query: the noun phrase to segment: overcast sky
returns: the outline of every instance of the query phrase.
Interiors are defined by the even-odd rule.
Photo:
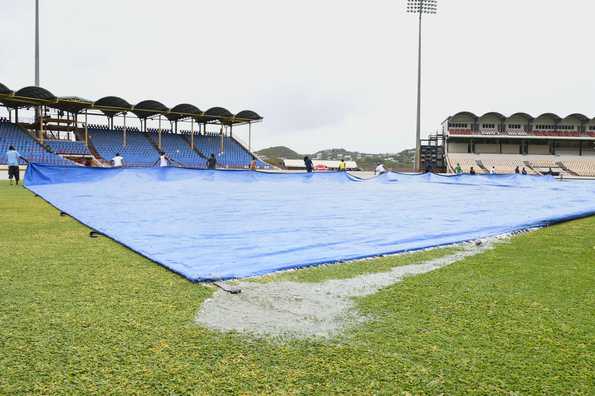
[[[214,0],[103,0],[99,1],[41,0],[41,85],[59,96],[76,95],[94,100],[107,95],[118,95],[133,103],[146,99],[156,99],[170,107],[186,101],[204,110],[213,106],[223,106],[234,112],[250,108],[263,116],[265,121],[254,128],[254,147],[285,145],[303,153],[334,147],[367,152],[392,152],[414,146],[415,125],[417,17],[405,13],[406,0],[341,1],[337,0]],[[595,54],[593,49],[595,2],[588,0],[545,1],[541,0],[439,0],[439,14],[424,18],[424,44],[422,133],[434,132],[448,115],[464,109],[480,114],[488,111],[571,114],[578,111],[595,118]],[[0,29],[0,81],[15,90],[34,83],[34,0],[3,1]]]

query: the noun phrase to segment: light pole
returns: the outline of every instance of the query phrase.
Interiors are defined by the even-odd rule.
[[[35,0],[35,86],[39,87],[40,82],[39,67],[39,0]]]
[[[407,5],[407,12],[410,13],[418,14],[419,18],[418,43],[418,70],[417,93],[417,108],[416,131],[416,144],[415,167],[416,171],[421,171],[421,124],[420,126],[421,118],[421,65],[422,31],[422,14],[436,14],[437,10],[437,0],[408,0]]]

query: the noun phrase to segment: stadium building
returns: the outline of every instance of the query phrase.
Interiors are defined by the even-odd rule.
[[[529,174],[542,174],[551,171],[562,175],[595,177],[595,119],[581,114],[573,114],[563,117],[551,113],[547,113],[534,117],[525,113],[517,113],[507,116],[494,112],[478,116],[469,112],[460,112],[444,120],[440,132],[428,138],[422,148],[422,159],[424,166],[443,169],[452,172],[458,163],[468,173],[471,166],[479,173],[487,173],[493,166],[497,173],[513,173],[516,167],[525,168]]]
[[[255,111],[245,110],[235,114],[222,107],[213,107],[203,112],[195,105],[185,103],[169,108],[156,100],[144,100],[133,106],[122,98],[114,96],[105,97],[93,102],[79,97],[58,97],[42,87],[26,87],[14,92],[0,82],[0,103],[6,110],[6,117],[0,117],[0,166],[5,168],[7,163],[6,154],[8,147],[13,146],[30,162],[55,165],[110,166],[111,160],[118,152],[124,157],[126,165],[135,167],[154,166],[162,151],[179,166],[194,168],[204,168],[208,157],[214,153],[219,168],[249,168],[255,160],[257,168],[270,168],[271,166],[258,158],[251,151],[252,125],[263,120]],[[234,127],[247,126],[249,130],[249,144],[244,144],[234,133]]]

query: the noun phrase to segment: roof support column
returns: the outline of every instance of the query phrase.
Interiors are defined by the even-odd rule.
[[[18,108],[15,108],[15,123],[19,124],[18,123],[19,121],[18,112]]]
[[[42,145],[43,143],[44,145],[44,140],[43,123],[43,119],[44,109],[42,105],[40,108],[40,113],[39,122],[40,126],[39,131],[39,139]]]
[[[249,138],[248,140],[249,152],[252,153],[251,146],[251,122],[248,123],[249,127]]]
[[[88,136],[88,122],[87,124],[88,118],[88,112],[89,111],[85,110],[85,115],[84,128],[84,132],[85,144],[87,148],[89,147]]]
[[[127,113],[125,111],[123,114],[123,147],[126,147],[127,145],[127,130],[126,117]]]
[[[220,153],[223,153],[224,151],[224,134],[225,134],[224,130],[224,126],[222,125],[220,129]]]
[[[194,149],[194,119],[191,119],[191,147],[193,151]],[[200,129],[200,124],[199,127]]]
[[[158,122],[158,146],[159,150],[162,150],[162,146],[161,131],[161,115],[159,115]]]

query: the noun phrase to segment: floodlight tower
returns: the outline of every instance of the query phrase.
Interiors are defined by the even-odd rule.
[[[39,0],[35,0],[35,86],[39,87],[40,82],[39,69]]]
[[[417,94],[417,111],[416,134],[416,143],[415,166],[416,171],[421,171],[421,124],[420,126],[421,118],[421,71],[422,37],[422,14],[436,14],[437,10],[437,0],[408,0],[407,5],[407,12],[410,13],[418,14],[419,18],[419,27],[418,32],[419,36],[418,41],[418,71]]]

